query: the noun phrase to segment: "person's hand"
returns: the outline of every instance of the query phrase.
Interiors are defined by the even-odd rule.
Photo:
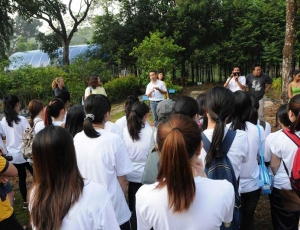
[[[0,173],[0,183],[4,184],[4,185],[9,181],[8,177],[4,176],[3,177]]]
[[[4,154],[4,150],[2,146],[0,146],[0,156],[3,156]]]
[[[206,173],[204,171],[204,165],[201,159],[198,158],[198,159],[192,162],[191,164],[194,176],[194,177],[199,176],[203,177],[207,177]]]

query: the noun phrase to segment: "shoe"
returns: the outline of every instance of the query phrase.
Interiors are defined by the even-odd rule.
[[[28,202],[24,202],[23,205],[23,209],[28,209]]]

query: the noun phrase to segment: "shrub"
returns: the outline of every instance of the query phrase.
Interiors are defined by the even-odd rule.
[[[105,89],[107,94],[110,101],[115,101],[124,98],[129,95],[132,94],[138,95],[140,93],[139,86],[139,78],[131,75],[132,76],[123,77],[114,79],[110,81],[103,85]]]

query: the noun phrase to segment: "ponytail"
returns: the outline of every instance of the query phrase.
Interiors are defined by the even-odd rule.
[[[58,86],[58,81],[59,77],[57,78],[55,78],[52,83],[52,90],[55,90]]]
[[[46,107],[44,117],[44,122],[45,126],[52,125],[52,117],[57,118],[59,115],[61,110],[64,109],[65,109],[64,104],[64,103],[61,99],[57,98],[56,98],[51,101],[50,102],[48,106]]]
[[[144,116],[148,113],[149,113],[149,108],[145,103],[141,102],[137,101],[139,102],[135,102],[132,106],[132,108],[128,118],[127,119],[127,126],[129,134],[133,141],[137,141],[140,139],[139,134],[141,130],[141,129],[145,127],[145,125],[143,121]]]
[[[106,96],[99,94],[90,94],[86,99],[84,105],[86,116],[83,123],[83,130],[86,135],[87,136],[91,138],[96,138],[100,136],[100,133],[96,131],[93,125],[94,124],[104,124],[105,122],[105,114],[110,111],[109,110],[109,106],[107,100],[108,100]]]
[[[3,99],[3,103],[4,115],[8,124],[9,127],[13,127],[13,123],[14,121],[17,125],[19,123],[20,119],[18,116],[18,113],[15,111],[15,107],[19,101],[18,97],[14,95],[9,95],[11,96],[5,96]]]
[[[134,95],[129,95],[131,96],[128,96],[125,102],[125,111],[126,119],[128,119],[129,115],[130,114],[132,105],[136,102],[139,101],[138,97]]]
[[[224,135],[225,123],[226,119],[232,114],[232,105],[234,105],[234,96],[232,92],[226,88],[218,86],[212,89],[207,93],[206,100],[206,106],[211,120],[215,122],[216,124],[214,129],[211,143],[210,148],[206,156],[206,165],[210,165],[212,158],[222,156],[220,150]]]
[[[196,123],[189,117],[179,114],[173,114],[167,120],[163,120],[158,126],[157,135],[157,139],[158,149],[160,153],[160,166],[157,178],[158,183],[157,188],[160,189],[167,185],[169,208],[173,208],[173,212],[178,212],[179,213],[189,209],[195,198],[196,189],[190,159],[192,158],[199,147],[201,142],[201,136],[200,131]]]

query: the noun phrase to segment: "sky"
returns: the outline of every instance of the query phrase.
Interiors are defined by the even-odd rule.
[[[90,26],[92,22],[92,19],[91,19],[93,15],[99,15],[103,14],[103,11],[101,7],[99,7],[94,10],[90,12],[89,11],[88,17],[81,26]],[[80,7],[80,3],[82,3],[82,5],[85,5],[83,0],[73,0],[71,7],[73,12],[76,13],[79,11]],[[51,32],[51,30],[46,22],[43,21],[43,25],[39,30],[44,33]],[[114,4],[113,3],[111,10],[113,12],[117,13],[118,9],[118,6]],[[67,21],[72,21],[69,14],[68,14],[64,16],[64,19]],[[68,6],[69,2],[69,0],[62,0],[62,2]],[[72,27],[70,23],[66,23],[68,28]]]

